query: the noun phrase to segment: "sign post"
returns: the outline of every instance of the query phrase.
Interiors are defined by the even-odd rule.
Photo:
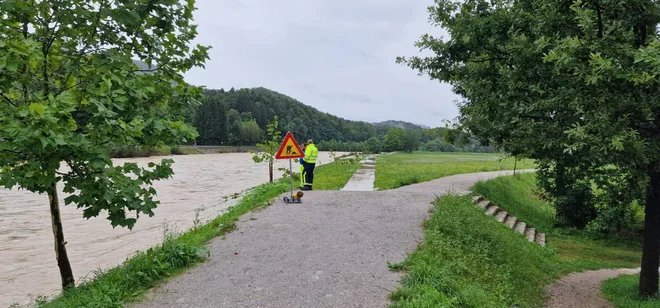
[[[292,163],[292,159],[303,158],[305,155],[294,138],[291,132],[287,132],[287,133],[275,157],[277,159],[289,159],[290,171],[290,193],[289,197],[284,197],[284,201],[287,203],[301,203],[300,198],[293,196],[293,180]]]

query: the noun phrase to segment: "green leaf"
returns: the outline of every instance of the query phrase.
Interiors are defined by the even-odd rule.
[[[37,103],[31,103],[28,108],[28,109],[31,113],[35,113],[39,115],[43,115],[45,112],[45,106],[41,104]]]
[[[10,72],[16,72],[18,69],[20,63],[15,61],[10,61],[6,63],[6,69]]]

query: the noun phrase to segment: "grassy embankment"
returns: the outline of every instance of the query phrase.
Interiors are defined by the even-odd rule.
[[[542,306],[544,299],[544,288],[553,281],[568,273],[590,269],[630,267],[639,267],[641,257],[639,245],[591,240],[579,232],[566,230],[554,227],[554,208],[537,198],[534,174],[514,175],[476,184],[473,190],[502,207],[521,220],[547,234],[548,247],[542,248],[537,244],[528,242],[520,235],[494,219],[485,215],[482,210],[472,205],[470,197],[446,195],[437,200],[432,217],[425,224],[425,242],[401,264],[391,265],[393,269],[407,270],[402,286],[392,294],[393,307],[512,307],[525,307]]]
[[[513,170],[515,159],[511,158],[500,160],[501,154],[473,153],[448,153],[426,152],[416,152],[411,154],[407,153],[399,153],[378,156],[376,162],[376,176],[374,186],[379,189],[393,189],[398,187],[431,180],[450,175],[490,171]],[[532,160],[518,160],[517,169],[527,169],[536,167]]]
[[[121,307],[127,302],[133,300],[150,288],[163,281],[164,278],[174,276],[204,260],[210,253],[204,245],[214,237],[221,236],[234,230],[236,221],[244,214],[253,211],[262,209],[273,203],[273,199],[289,190],[289,179],[285,178],[278,181],[258,186],[247,193],[235,206],[231,207],[222,215],[203,225],[197,225],[185,233],[176,235],[169,235],[162,244],[133,256],[121,265],[106,271],[97,273],[94,279],[80,284],[76,287],[67,291],[52,301],[38,304],[39,307]],[[332,163],[317,167],[315,189],[324,190],[334,190],[342,188],[358,167],[359,163],[343,164]],[[293,185],[298,185],[297,180]]]

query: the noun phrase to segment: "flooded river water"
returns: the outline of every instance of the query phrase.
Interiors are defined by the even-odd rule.
[[[162,241],[165,229],[183,231],[191,227],[198,212],[202,223],[214,218],[237,200],[230,198],[225,201],[225,196],[240,192],[268,181],[267,165],[254,163],[249,153],[218,154],[174,156],[174,175],[172,179],[156,182],[154,186],[158,192],[158,198],[161,202],[153,217],[141,217],[132,231],[122,228],[113,229],[108,221],[103,216],[89,220],[82,218],[82,211],[72,206],[62,206],[62,221],[69,255],[76,279],[92,275],[92,271],[118,265],[137,251],[148,249]],[[15,190],[0,190],[0,308],[4,308],[15,302],[24,303],[30,301],[30,295],[40,294],[50,296],[59,293],[60,279],[53,248],[53,240],[47,196]],[[145,166],[149,161],[160,161],[163,157],[118,159],[114,163],[133,161]],[[318,164],[331,162],[329,153],[320,152]],[[276,175],[282,175],[276,168],[288,166],[288,160],[275,163]],[[61,203],[67,195],[60,192]],[[294,163],[294,171],[299,166]]]

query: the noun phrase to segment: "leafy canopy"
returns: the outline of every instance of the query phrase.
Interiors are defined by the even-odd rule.
[[[59,182],[63,182],[65,193],[78,193],[65,198],[66,203],[84,209],[84,218],[95,217],[105,209],[112,224],[131,228],[140,214],[152,215],[158,203],[153,198],[157,192],[149,186],[155,181],[172,176],[171,160],[164,160],[159,164],[152,163],[146,168],[130,163],[114,166],[106,150],[112,144],[153,146],[180,143],[196,135],[194,130],[173,114],[194,104],[201,90],[184,82],[182,73],[196,66],[202,66],[207,57],[208,46],[188,46],[197,33],[196,26],[190,24],[195,1],[157,0],[70,0],[36,1],[6,0],[0,3],[0,139],[0,184],[8,188],[18,187],[37,193],[47,192]],[[136,211],[135,219],[127,214]]]

